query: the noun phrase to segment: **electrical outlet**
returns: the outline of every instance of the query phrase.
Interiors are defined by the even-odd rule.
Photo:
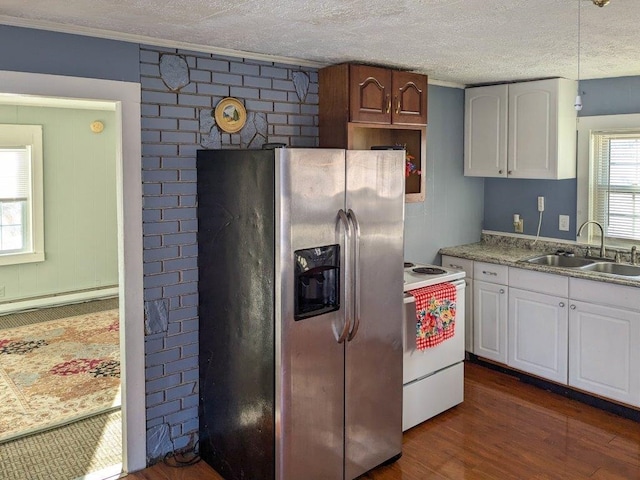
[[[0,286],[0,297],[4,297],[5,295],[5,286]]]
[[[539,212],[543,212],[545,208],[544,196],[538,196],[537,200],[538,206],[537,208]]]
[[[523,233],[523,219],[521,218],[518,220],[520,221],[514,222],[514,229],[515,233]]]
[[[570,227],[570,219],[569,215],[559,215],[559,230],[562,231],[569,231]]]

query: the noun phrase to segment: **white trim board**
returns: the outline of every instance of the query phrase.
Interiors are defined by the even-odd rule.
[[[640,129],[640,114],[622,114],[618,115],[612,115],[590,116],[578,117],[577,122],[577,184],[576,215],[576,227],[582,224],[589,219],[589,192],[591,153],[590,137],[593,130],[598,130],[634,128]],[[588,232],[583,232],[583,235],[577,240],[585,243],[589,242]]]
[[[142,208],[140,98],[141,90],[138,83],[20,72],[0,71],[0,93],[9,94],[111,102],[115,109],[117,128],[116,138],[118,155],[116,179],[117,185],[119,290],[120,298],[120,314],[124,328],[120,329],[122,387],[123,437],[123,467],[126,472],[132,472],[146,468],[146,422],[145,399],[143,287]]]
[[[0,315],[10,313],[41,308],[65,305],[103,299],[117,296],[119,292],[118,287],[114,287],[95,290],[85,291],[31,299],[25,300],[10,301],[0,304]]]

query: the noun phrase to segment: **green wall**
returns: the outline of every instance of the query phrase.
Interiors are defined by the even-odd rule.
[[[0,123],[15,124],[38,124],[43,126],[45,262],[18,265],[0,266],[0,286],[5,286],[5,296],[0,298],[1,302],[73,292],[117,285],[118,281],[117,255],[115,113],[110,111],[64,108],[0,105]],[[101,134],[92,133],[89,125],[96,120],[102,121],[106,127]]]

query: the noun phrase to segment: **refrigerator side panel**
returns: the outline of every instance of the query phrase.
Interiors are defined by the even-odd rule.
[[[274,183],[275,165],[273,151],[198,151],[197,163],[198,183],[198,219],[200,410],[200,450],[202,458],[227,479],[273,479],[275,474],[274,329],[274,246],[275,236]]]
[[[346,346],[346,403],[345,420],[346,438],[345,479],[352,479],[388,460],[401,454],[402,440],[402,380],[403,254],[404,192],[404,151],[347,151],[347,208],[351,209],[359,227],[359,257],[356,287],[356,312],[361,313],[351,339]]]
[[[329,278],[324,279],[321,269],[308,270],[312,275],[302,280],[296,272],[304,268],[306,261],[300,250],[311,257],[323,247],[334,245],[329,251],[336,251],[335,246],[341,243],[341,233],[336,228],[339,210],[344,208],[344,150],[283,149],[275,151],[279,157],[278,186],[276,190],[277,207],[276,278],[276,368],[279,373],[276,379],[277,429],[276,436],[277,478],[282,480],[299,479],[343,479],[344,421],[344,343],[338,343],[336,333],[344,326],[342,298],[338,309],[296,319],[301,291],[315,285],[321,292]],[[340,267],[339,282],[344,282],[344,272]]]

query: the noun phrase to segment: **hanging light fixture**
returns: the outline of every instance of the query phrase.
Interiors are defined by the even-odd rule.
[[[577,69],[577,89],[578,87],[576,98],[575,96],[574,108],[578,111],[582,110],[582,101],[580,93],[580,84],[579,86],[580,78],[580,46],[581,20],[581,0],[577,0],[578,4],[578,13],[577,17],[578,19],[577,24],[578,36]],[[598,0],[593,0],[594,3]],[[607,0],[600,0],[603,1],[609,1]]]
[[[599,7],[603,7],[607,5],[607,3],[608,5],[610,0],[592,0],[593,4]]]

